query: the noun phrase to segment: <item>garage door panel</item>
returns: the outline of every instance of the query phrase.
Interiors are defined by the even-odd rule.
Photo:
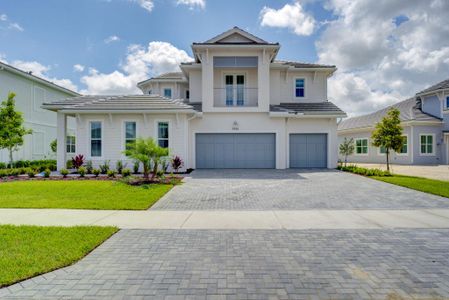
[[[327,134],[290,134],[290,144],[289,148],[290,150],[289,154],[290,158],[290,168],[327,168]]]
[[[275,168],[275,134],[257,133],[258,134],[248,133],[226,133],[220,134],[196,134],[196,164],[197,168]]]

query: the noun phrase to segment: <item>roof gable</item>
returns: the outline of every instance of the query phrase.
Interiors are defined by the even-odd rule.
[[[238,27],[233,27],[227,31],[220,34],[204,42],[206,44],[224,44],[228,43],[237,44],[241,43],[244,44],[267,44],[268,42],[247,32],[243,30]]]

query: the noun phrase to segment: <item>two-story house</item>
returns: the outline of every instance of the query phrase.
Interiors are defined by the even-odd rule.
[[[344,112],[327,100],[327,80],[336,70],[335,66],[275,60],[281,45],[265,41],[241,29],[235,27],[205,42],[192,44],[194,61],[180,64],[181,73],[169,73],[138,83],[144,94],[133,96],[84,96],[58,102],[48,103],[42,107],[58,112],[58,145],[64,142],[67,116],[74,116],[77,121],[77,151],[97,164],[109,159],[112,165],[116,160],[127,160],[123,153],[126,143],[134,140],[138,137],[153,137],[161,146],[169,148],[172,155],[178,155],[184,159],[186,168],[335,168],[337,163],[337,119],[345,116]],[[65,165],[65,147],[58,147],[58,168]]]
[[[56,113],[46,110],[41,107],[43,103],[69,97],[80,96],[80,94],[46,80],[40,77],[34,75],[30,72],[19,69],[0,61],[0,102],[6,100],[10,92],[14,92],[16,95],[15,99],[16,109],[23,114],[25,128],[32,130],[32,134],[24,136],[24,144],[18,150],[13,153],[14,160],[32,160],[48,158],[54,159],[55,155],[50,148],[50,144],[56,137]],[[75,153],[75,121],[69,117],[66,144],[65,143],[67,155],[69,157]],[[9,162],[9,154],[7,150],[0,150],[0,162]]]
[[[348,157],[348,162],[361,163],[385,163],[385,149],[372,146],[371,136],[375,126],[386,114],[390,108],[397,108],[400,112],[400,116],[405,142],[399,153],[392,153],[392,162],[399,164],[449,164],[449,84],[449,79],[438,83],[418,93],[413,97],[395,104],[373,113],[357,117],[350,118],[341,122],[338,127],[338,131],[339,143],[343,142],[344,138],[354,138],[355,150],[354,154]]]

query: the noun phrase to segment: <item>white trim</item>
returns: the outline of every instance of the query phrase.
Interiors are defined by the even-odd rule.
[[[433,133],[423,133],[419,134],[419,152],[420,156],[435,156],[436,144],[435,134]],[[432,136],[432,153],[422,153],[421,148],[421,136]]]
[[[356,156],[368,156],[370,151],[369,152],[370,144],[370,139],[367,137],[363,137],[359,138],[354,138],[354,145],[355,149],[354,154]],[[367,140],[367,153],[357,153],[357,141],[360,140]]]
[[[158,124],[161,123],[168,123],[168,135],[169,133],[168,140],[168,147],[167,147],[169,150],[173,142],[172,139],[172,121],[168,119],[155,119],[154,122],[154,138],[157,144],[158,145],[159,145],[158,128]]]
[[[295,100],[299,100],[306,99],[307,97],[307,86],[306,88],[307,83],[307,79],[304,77],[294,77],[293,84],[294,89],[293,90],[293,97]],[[302,97],[297,97],[296,94],[296,80],[299,79],[305,80],[304,81],[304,88],[303,86],[304,92],[304,96]]]
[[[89,160],[103,160],[105,156],[104,153],[105,148],[104,145],[105,136],[104,135],[104,119],[91,119],[89,120],[88,121],[88,136],[87,134],[88,140],[88,146],[87,144],[88,151],[88,155],[87,155]],[[93,122],[100,122],[101,124],[101,146],[102,144],[101,151],[101,156],[96,156],[92,157],[91,154],[91,128],[91,123]]]
[[[77,146],[77,142],[76,142],[77,140],[76,133],[70,133],[72,134],[67,133],[66,136],[65,144],[66,148],[66,154],[76,154]],[[67,151],[67,145],[68,147],[67,141],[68,143],[68,137],[74,137],[75,141],[75,143],[73,144],[75,147],[75,152],[71,152]],[[70,145],[72,145],[71,143]]]
[[[126,129],[125,124],[128,122],[134,122],[136,125],[136,140],[138,137],[139,127],[138,123],[139,123],[137,119],[123,119],[121,123],[121,155],[122,159],[129,159],[127,160],[131,159],[122,152],[126,150],[125,148],[126,144]]]

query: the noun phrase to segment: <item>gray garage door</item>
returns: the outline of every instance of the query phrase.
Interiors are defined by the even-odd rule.
[[[327,168],[327,134],[290,134],[290,150],[289,154],[290,158],[290,168]]]
[[[196,167],[200,169],[209,168],[209,169],[220,168],[275,168],[275,134],[267,133],[254,134],[244,133],[226,133],[222,134],[196,134]]]

